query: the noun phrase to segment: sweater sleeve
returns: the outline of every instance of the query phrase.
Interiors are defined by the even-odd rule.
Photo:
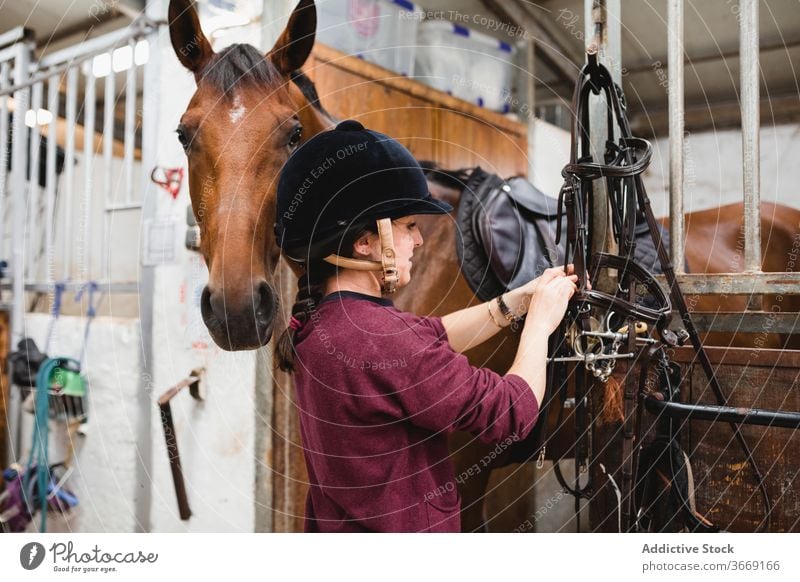
[[[466,357],[452,350],[447,340],[446,332],[439,317],[420,318],[414,334],[410,334],[395,346],[408,355],[409,365],[404,374],[386,374],[385,380],[408,420],[412,423],[428,430],[450,432],[456,430],[471,432],[484,442],[498,442],[506,438],[525,439],[537,420],[539,407],[531,388],[523,378],[512,374],[502,376],[487,368],[478,368],[471,365]]]

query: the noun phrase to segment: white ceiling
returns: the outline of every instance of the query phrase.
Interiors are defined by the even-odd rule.
[[[685,91],[687,107],[702,107],[712,103],[735,103],[738,95],[739,37],[737,18],[738,0],[685,0],[685,29],[684,38],[686,58]],[[622,65],[628,72],[624,79],[624,86],[632,114],[663,111],[667,105],[667,95],[663,83],[667,60],[667,0],[622,0]],[[24,25],[34,30],[38,43],[52,48],[69,40],[62,37],[68,33],[82,36],[127,23],[126,17],[110,23],[108,6],[119,6],[124,13],[140,12],[145,0],[0,0],[0,33],[16,26]],[[800,58],[800,0],[760,0],[760,37],[763,99],[790,101],[800,93],[798,77]],[[556,56],[562,70],[575,71],[583,55],[583,0],[494,0],[501,10],[511,4],[524,7],[555,40],[561,54]],[[540,60],[536,68],[538,103],[562,101],[570,95],[571,75],[559,74]],[[501,20],[491,10],[492,2],[481,0],[418,0],[426,10],[437,11],[444,17],[484,16]],[[515,41],[506,31],[483,28],[484,32],[501,39]],[[481,28],[470,17],[468,27]],[[50,43],[51,38],[62,40]]]
[[[87,32],[116,15],[122,10],[129,9],[140,11],[144,5],[144,0],[0,0],[0,34],[18,26],[23,26],[32,30],[39,45],[46,46],[51,39],[82,31]]]

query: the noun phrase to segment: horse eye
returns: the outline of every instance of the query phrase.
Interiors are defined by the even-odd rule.
[[[294,130],[290,138],[288,145],[291,148],[295,148],[298,144],[301,138],[302,134],[302,126],[297,126]]]
[[[185,133],[183,128],[180,126],[175,130],[179,141],[184,151],[187,151],[189,147],[189,141]]]

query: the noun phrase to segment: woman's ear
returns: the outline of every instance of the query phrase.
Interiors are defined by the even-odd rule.
[[[365,233],[357,239],[354,244],[354,250],[355,258],[361,258],[371,256],[373,249],[373,241],[372,240],[374,236],[372,233]]]

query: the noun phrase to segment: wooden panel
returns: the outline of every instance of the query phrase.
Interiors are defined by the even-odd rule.
[[[730,531],[743,532],[755,531],[764,516],[764,505],[751,468],[727,424],[714,424],[700,421],[690,423],[687,432],[687,451],[691,456],[696,482],[696,497],[698,509],[718,525]],[[716,367],[716,374],[731,406],[751,407],[788,411],[800,411],[800,371],[797,367],[779,366],[781,355],[776,358],[770,352],[781,354],[779,350],[736,350],[728,359],[745,356],[750,362],[725,363]],[[766,481],[767,492],[773,505],[771,532],[800,531],[800,487],[796,482],[800,469],[800,434],[793,430],[755,426],[742,426],[741,430]],[[691,377],[690,402],[717,404],[700,365],[694,363]],[[715,364],[726,359],[724,352],[715,357]]]
[[[8,321],[8,313],[4,311],[0,311],[0,470],[5,469],[8,465],[7,452],[9,444],[8,425],[8,405],[10,394],[10,388],[9,379],[7,375],[8,367],[7,358],[9,350],[10,336],[10,331]]]
[[[405,93],[394,93],[379,82],[366,82],[363,77],[337,67],[323,65],[318,71],[318,79],[316,83],[322,102],[330,113],[340,119],[356,119],[368,128],[388,134],[410,149],[417,159],[433,159],[437,157],[435,129],[437,122],[437,109],[424,100]]]
[[[506,177],[514,175],[526,176],[528,171],[527,138],[519,133],[515,133],[459,111],[440,109],[441,141],[439,162],[444,167],[450,168],[471,167],[479,165],[485,170]]]
[[[682,433],[682,446],[690,457],[694,474],[697,510],[726,531],[754,532],[764,516],[764,506],[751,469],[728,424],[693,421],[687,422]],[[710,347],[706,349],[729,405],[800,412],[800,352],[791,350]],[[800,473],[800,434],[788,429],[751,426],[742,426],[742,433],[750,446],[761,472],[765,475],[767,491],[773,505],[771,532],[800,531],[800,488],[796,481]],[[684,402],[717,404],[693,349],[688,346],[670,351],[672,360],[692,367],[687,375],[688,381],[680,388]],[[621,436],[618,423],[594,427],[595,442],[612,443],[602,449],[599,460],[618,477],[621,460]],[[616,531],[616,498],[607,486],[590,503],[592,529]],[[620,363],[614,377],[621,382],[624,376],[625,363]],[[606,481],[595,466],[592,474],[598,484]],[[643,416],[644,427],[648,427],[655,417],[646,412]],[[595,402],[601,403],[602,390],[595,390]],[[638,379],[638,365],[633,373]]]
[[[267,463],[271,471],[273,481],[272,492],[272,528],[274,532],[303,532],[304,504],[308,489],[308,477],[302,450],[299,423],[299,415],[294,403],[294,383],[291,375],[280,371],[273,361],[272,438],[271,450],[267,450]],[[285,261],[280,261],[275,280],[281,284],[276,289],[281,296],[281,307],[275,320],[275,330],[282,330],[286,328],[289,317],[289,310],[293,304],[296,291],[296,278]]]
[[[403,77],[375,65],[349,57],[322,45],[316,45],[307,73],[315,81],[321,102],[329,112],[341,119],[350,118],[358,119],[367,127],[389,134],[408,147],[418,159],[432,159],[445,168],[468,167],[478,165],[504,176],[527,175],[527,129],[525,125],[498,113],[489,111]]]

